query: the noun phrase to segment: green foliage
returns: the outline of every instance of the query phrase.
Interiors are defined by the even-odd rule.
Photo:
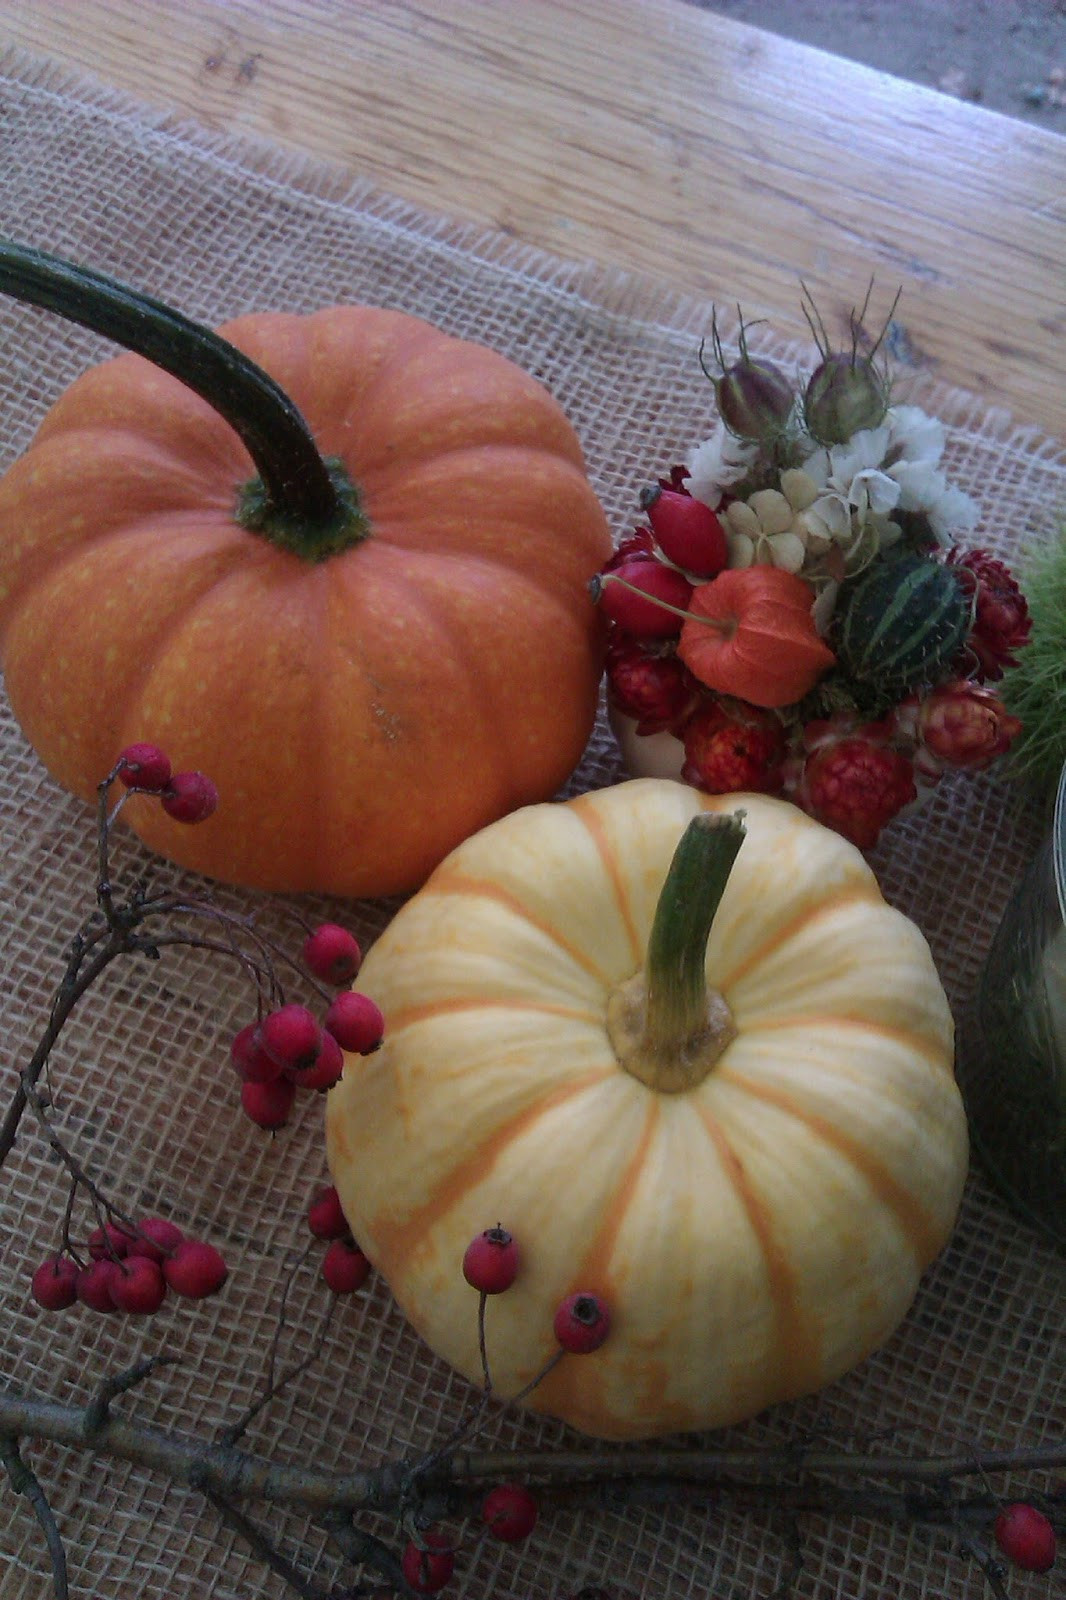
[[[1028,603],[1032,624],[1030,639],[1017,655],[1018,665],[1008,669],[1000,686],[1001,697],[1009,710],[1021,719],[1023,726],[1007,758],[1009,773],[1045,795],[1055,791],[1066,756],[1066,521],[1055,539],[1028,551],[1017,573]]]

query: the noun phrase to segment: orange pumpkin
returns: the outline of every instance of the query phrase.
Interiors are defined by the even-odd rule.
[[[0,650],[9,698],[23,730],[55,779],[88,799],[124,744],[147,739],[166,748],[176,766],[207,771],[222,793],[217,815],[191,830],[139,797],[125,814],[151,848],[211,877],[263,888],[370,896],[414,888],[459,840],[520,804],[550,796],[578,762],[594,718],[601,659],[600,629],[585,586],[611,550],[605,518],[586,477],[579,442],[559,405],[537,381],[499,354],[398,312],[366,307],[241,317],[213,335],[154,303],[49,257],[0,248],[0,287],[145,350],[108,361],[79,378],[46,416],[31,447],[0,483]],[[250,372],[264,382],[246,405],[233,397]]]

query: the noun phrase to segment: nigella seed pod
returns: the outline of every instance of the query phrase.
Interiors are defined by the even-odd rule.
[[[885,381],[869,359],[846,353],[830,353],[818,366],[809,380],[804,397],[804,420],[811,437],[820,444],[828,446],[845,442],[857,431],[879,427],[888,409],[888,393]]]
[[[795,403],[792,388],[784,374],[768,361],[745,356],[725,370],[714,384],[719,413],[726,428],[737,437],[761,443],[769,442],[780,435],[787,427]]]
[[[709,369],[704,359],[704,344],[700,346],[699,358],[702,369],[714,387],[719,414],[726,429],[737,438],[768,445],[780,437],[788,427],[795,406],[795,396],[788,378],[768,360],[751,357],[747,345],[747,326],[737,307],[740,324],[738,338],[739,358],[727,364],[717,324],[716,312],[712,311],[711,341],[715,359],[720,371],[716,374]]]

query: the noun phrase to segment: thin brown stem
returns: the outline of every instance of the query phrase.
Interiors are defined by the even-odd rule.
[[[329,1600],[329,1593],[305,1577],[255,1524],[226,1498],[206,1489],[203,1495],[225,1526],[238,1535],[257,1557],[266,1566],[303,1600]]]
[[[6,1470],[13,1490],[27,1500],[44,1534],[52,1569],[53,1587],[56,1600],[68,1600],[69,1592],[65,1549],[54,1515],[38,1479],[22,1458],[18,1438],[3,1432],[0,1436],[0,1457]]]

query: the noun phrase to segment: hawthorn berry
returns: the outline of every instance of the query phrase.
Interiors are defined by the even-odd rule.
[[[220,1253],[211,1245],[203,1241],[184,1239],[162,1263],[162,1271],[167,1285],[176,1293],[187,1298],[205,1298],[217,1292],[226,1281],[228,1270]]]
[[[259,1027],[259,1049],[278,1064],[280,1069],[300,1071],[311,1068],[317,1059],[321,1042],[322,1030],[317,1020],[306,1006],[294,1003],[284,1005],[264,1018]]]
[[[307,1217],[310,1230],[316,1237],[327,1240],[341,1239],[348,1234],[348,1225],[343,1213],[337,1191],[334,1186],[329,1186],[318,1192],[314,1197],[308,1209]]]
[[[351,1237],[335,1238],[329,1245],[322,1262],[322,1275],[333,1294],[349,1294],[360,1288],[366,1281],[371,1271],[371,1263]]]
[[[365,1055],[377,1050],[384,1032],[384,1019],[378,1006],[366,995],[352,991],[337,996],[328,1009],[325,1019],[325,1028],[337,1041],[343,1050]]]
[[[77,1285],[79,1270],[76,1264],[70,1257],[59,1255],[45,1261],[35,1270],[31,1282],[31,1295],[38,1305],[49,1311],[65,1310],[77,1301]]]
[[[88,1252],[93,1260],[120,1259],[127,1255],[132,1239],[130,1232],[116,1224],[109,1223],[92,1230],[87,1241]]]
[[[110,1279],[109,1290],[113,1302],[118,1309],[129,1313],[151,1315],[159,1309],[166,1295],[167,1287],[162,1268],[154,1261],[144,1256],[133,1256],[116,1265]]]
[[[313,930],[304,942],[303,949],[304,961],[313,974],[325,982],[338,986],[350,983],[358,973],[362,958],[359,944],[348,930],[334,923],[323,923]]]
[[[107,1314],[115,1312],[117,1307],[111,1296],[111,1287],[113,1276],[119,1265],[108,1257],[94,1262],[78,1272],[76,1283],[76,1294],[79,1301],[93,1310]]]
[[[162,1217],[149,1217],[139,1222],[137,1236],[130,1240],[127,1257],[143,1257],[161,1265],[166,1256],[171,1255],[184,1240],[184,1234],[175,1224]]]
[[[430,1530],[420,1536],[420,1541],[410,1540],[404,1551],[401,1563],[403,1575],[408,1584],[418,1593],[435,1593],[444,1587],[451,1577],[454,1570],[454,1553],[446,1536],[436,1530]]]
[[[218,791],[211,779],[198,772],[180,772],[172,775],[165,788],[160,791],[163,808],[173,819],[183,823],[195,824],[205,820],[213,814],[217,808],[219,799]]]
[[[498,1225],[485,1231],[473,1239],[464,1253],[462,1268],[465,1279],[474,1288],[485,1294],[503,1293],[514,1282],[519,1266],[519,1250],[511,1234]]]
[[[296,1096],[296,1086],[289,1080],[282,1076],[269,1083],[246,1081],[241,1084],[240,1096],[242,1108],[251,1121],[267,1131],[274,1131],[285,1125],[290,1117]]]
[[[125,786],[160,792],[170,784],[172,773],[170,758],[160,749],[151,743],[135,743],[125,747],[120,753],[118,777]]]
[[[534,1496],[523,1485],[510,1483],[496,1486],[486,1495],[481,1508],[482,1518],[491,1533],[504,1542],[513,1543],[526,1538],[532,1531],[537,1521],[538,1507]]]
[[[994,1525],[994,1537],[1001,1551],[1012,1564],[1023,1570],[1042,1573],[1051,1569],[1056,1557],[1056,1537],[1054,1528],[1050,1520],[1032,1505],[1022,1502],[1007,1505],[997,1515]]]
[[[258,1023],[252,1023],[242,1027],[232,1040],[230,1049],[231,1061],[242,1080],[259,1083],[268,1083],[279,1077],[283,1070],[281,1062],[266,1054],[260,1043]]]
[[[607,1338],[610,1328],[610,1317],[606,1307],[598,1297],[588,1292],[578,1292],[567,1297],[560,1305],[555,1314],[553,1328],[558,1343],[569,1353],[589,1353],[600,1347]]]
[[[306,1068],[289,1067],[285,1069],[285,1076],[295,1085],[301,1088],[317,1090],[328,1090],[338,1082],[342,1074],[344,1065],[344,1054],[333,1035],[324,1030],[321,1035],[318,1055],[313,1064]]]

